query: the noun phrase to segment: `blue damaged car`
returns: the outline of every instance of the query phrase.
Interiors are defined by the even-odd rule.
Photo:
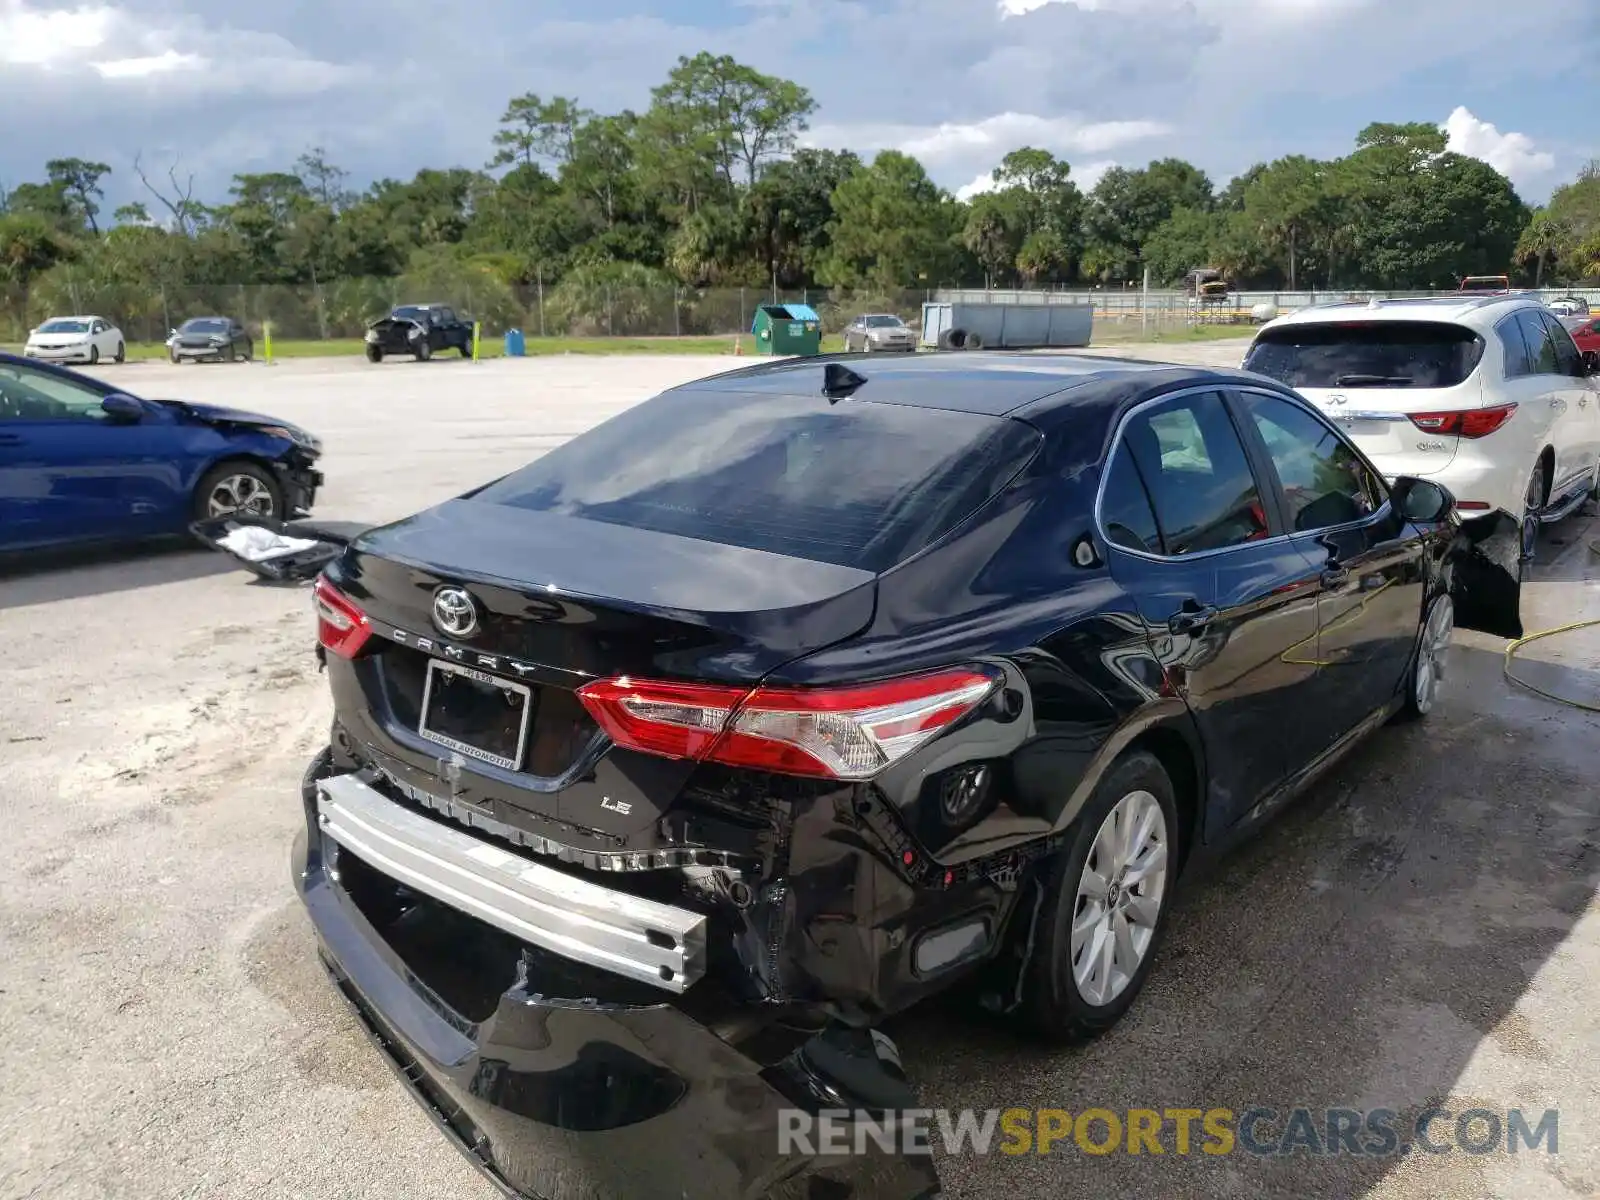
[[[322,451],[319,439],[296,426],[269,416],[205,404],[140,398],[88,375],[0,352],[0,552],[92,542],[119,542],[184,533],[194,521],[234,515],[282,521],[309,514],[323,475],[315,468]]]

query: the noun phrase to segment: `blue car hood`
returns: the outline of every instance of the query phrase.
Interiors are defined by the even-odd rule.
[[[182,406],[188,413],[203,421],[215,424],[263,428],[267,427],[287,429],[296,435],[291,439],[309,449],[320,450],[320,439],[291,422],[262,414],[221,406],[181,400],[168,400],[164,403]]]

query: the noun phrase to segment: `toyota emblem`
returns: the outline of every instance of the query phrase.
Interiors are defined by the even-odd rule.
[[[432,620],[436,627],[443,633],[455,638],[464,638],[475,632],[478,627],[477,607],[471,596],[463,589],[453,586],[444,586],[435,592],[432,608]]]

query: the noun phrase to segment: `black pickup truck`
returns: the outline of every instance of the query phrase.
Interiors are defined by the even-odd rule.
[[[473,323],[445,304],[429,303],[395,306],[387,316],[369,324],[365,337],[367,359],[373,363],[381,362],[386,354],[407,354],[420,361],[428,361],[436,351],[456,348],[464,358],[472,353]]]

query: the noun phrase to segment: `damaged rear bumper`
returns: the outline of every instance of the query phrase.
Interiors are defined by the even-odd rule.
[[[307,827],[296,839],[292,866],[296,887],[315,928],[325,969],[406,1085],[458,1147],[507,1194],[549,1200],[649,1197],[879,1197],[922,1200],[940,1194],[931,1156],[885,1153],[868,1140],[866,1154],[816,1158],[781,1144],[784,1111],[889,1107],[865,1098],[817,1065],[836,1060],[814,1050],[817,1036],[788,1053],[769,1053],[712,1027],[733,1029],[737,1021],[710,1019],[702,984],[685,997],[572,964],[532,944],[510,959],[473,960],[453,933],[439,936],[443,976],[429,974],[411,942],[402,951],[379,931],[349,885],[356,872],[375,870],[343,849],[320,819],[316,779],[309,774],[303,793]],[[450,972],[476,971],[470,989],[487,998],[465,1005]],[[514,963],[502,985],[484,978],[483,961]],[[571,985],[576,970],[602,985],[586,992]],[[439,917],[485,928],[456,911]]]

